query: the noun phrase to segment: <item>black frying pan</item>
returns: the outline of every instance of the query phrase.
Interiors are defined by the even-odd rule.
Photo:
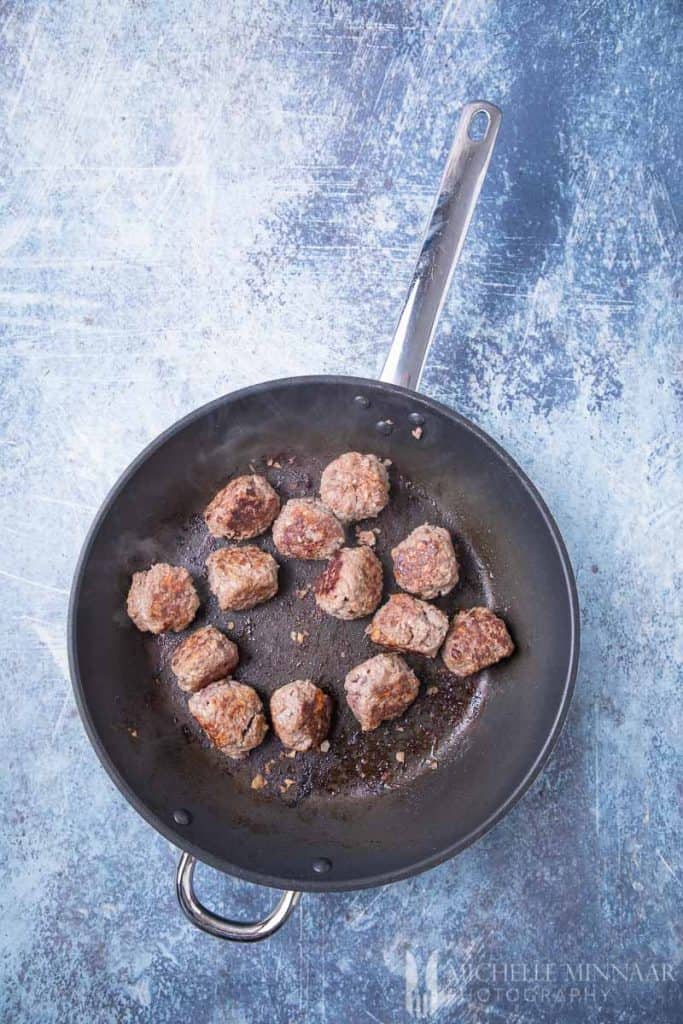
[[[446,407],[413,392],[491,155],[501,116],[496,107],[476,102],[464,111],[403,314],[381,382],[347,377],[304,377],[261,384],[220,398],[189,415],[156,439],[123,474],[99,512],[84,546],[72,587],[68,650],[76,698],[89,738],[114,782],[145,819],[184,851],[177,876],[180,904],[196,925],[224,938],[251,940],[266,937],[285,921],[303,891],[341,890],[379,885],[418,873],[454,855],[487,831],[523,794],[547,760],[567,713],[577,668],[579,623],[575,581],[560,534],[541,498],[517,465],[482,431]],[[230,476],[255,469],[266,474],[284,498],[315,493],[323,465],[347,450],[371,451],[391,460],[392,500],[378,519],[377,551],[384,562],[389,591],[394,589],[388,552],[395,542],[424,520],[445,525],[453,532],[463,569],[461,584],[439,604],[447,611],[484,603],[504,615],[518,648],[510,660],[464,682],[450,677],[439,660],[411,659],[424,684],[419,698],[403,718],[362,735],[343,700],[343,677],[350,667],[377,652],[362,633],[366,622],[341,622],[322,615],[305,591],[321,563],[284,563],[279,597],[247,613],[220,614],[202,579],[203,561],[218,543],[207,535],[200,512]],[[167,666],[178,637],[142,637],[124,613],[131,573],[159,560],[188,566],[204,599],[198,622],[213,621],[238,640],[242,657],[237,677],[253,684],[265,696],[290,679],[313,677],[337,698],[330,751],[287,758],[273,736],[244,762],[231,762],[208,745],[188,713]],[[201,906],[191,889],[195,857],[242,878],[288,891],[267,920],[252,925],[225,921]],[[482,138],[471,137],[478,115],[486,119]],[[263,789],[251,788],[257,773],[269,781]]]

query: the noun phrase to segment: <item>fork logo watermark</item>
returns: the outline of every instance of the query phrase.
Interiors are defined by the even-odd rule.
[[[604,1005],[610,994],[622,986],[675,983],[674,967],[670,963],[649,961],[620,963],[612,962],[543,962],[467,961],[462,965],[440,957],[439,951],[433,950],[421,956],[407,947],[404,964],[405,990],[405,1007],[407,1015],[416,1020],[436,1018],[442,1009],[488,1004],[505,1005],[532,1004],[560,1007],[580,1003]]]
[[[409,1015],[419,1020],[435,1015],[440,1007],[440,994],[438,984],[438,951],[433,951],[428,955],[423,979],[421,975],[418,962],[411,950],[407,949],[405,953],[405,1007]]]

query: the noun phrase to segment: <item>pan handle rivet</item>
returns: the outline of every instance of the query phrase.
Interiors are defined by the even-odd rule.
[[[381,420],[376,424],[376,428],[378,432],[384,435],[388,435],[392,433],[394,424],[393,425],[393,421],[386,419],[388,420]]]
[[[332,866],[332,862],[326,858],[319,858],[314,860],[312,865],[314,873],[321,874],[329,872]]]
[[[408,418],[411,423],[417,426],[421,426],[425,424],[425,419],[423,415],[415,412],[410,414]]]
[[[173,818],[177,825],[189,825],[192,821],[192,816],[190,812],[183,808],[173,811]]]
[[[370,406],[370,402],[368,398],[364,395],[358,395],[353,399],[356,405],[362,408],[367,408]]]

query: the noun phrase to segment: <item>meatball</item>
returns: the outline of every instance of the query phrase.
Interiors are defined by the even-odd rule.
[[[135,573],[132,578],[132,582],[127,599],[127,613],[138,629],[156,634],[170,630],[178,632],[186,628],[193,620],[199,607],[200,602],[189,573],[185,568],[172,566],[165,563],[158,563],[151,566],[149,570]]]
[[[278,688],[270,697],[270,710],[274,731],[283,744],[290,749],[302,752],[318,746],[327,736],[330,725],[332,710],[332,699],[309,680],[298,680]]]
[[[371,550],[365,546],[356,548],[342,548],[333,555],[324,571],[314,584],[314,593],[316,602],[321,609],[330,615],[343,620],[357,619],[370,614],[378,607],[382,595],[383,575],[381,563]]]
[[[240,759],[262,742],[268,730],[261,699],[258,694],[251,686],[228,680],[220,680],[212,683],[191,697],[188,702],[189,710],[214,745],[231,758]]]
[[[388,601],[374,616],[366,631],[367,635],[374,643],[386,647],[423,654],[433,658],[438,653],[448,629],[448,618],[442,611],[428,603],[405,594],[391,595]]]
[[[239,660],[238,646],[213,626],[209,625],[195,631],[180,644],[172,657],[171,668],[176,677],[179,687],[186,692],[198,691],[208,684],[228,676],[236,666]]]
[[[476,607],[456,613],[446,639],[442,654],[443,661],[448,669],[457,676],[466,677],[511,655],[514,650],[514,644],[504,622],[486,607]]]
[[[422,598],[428,599],[447,594],[459,580],[459,569],[450,534],[443,528],[425,524],[412,531],[413,532],[391,551],[396,581],[401,588]]]
[[[271,555],[255,546],[221,548],[211,553],[206,560],[209,586],[217,598],[220,608],[225,611],[247,610],[272,598],[278,591],[278,564]]]
[[[329,558],[344,542],[344,529],[330,510],[319,500],[312,498],[303,498],[289,500],[284,506],[273,526],[273,538],[276,546],[282,555],[295,558],[314,560]]]
[[[366,455],[355,452],[349,452],[342,455],[329,464],[322,474],[320,490],[322,500],[342,522],[350,522],[377,516],[387,504],[389,497],[389,482],[387,470],[384,464],[373,454]]]
[[[205,510],[204,515],[210,533],[214,536],[237,540],[250,539],[263,533],[268,529],[279,512],[280,504],[278,495],[266,479],[259,475],[244,475],[231,480],[213,499]]]
[[[414,701],[419,691],[419,679],[399,654],[379,654],[354,668],[347,674],[345,681],[345,691],[349,707],[360,724],[363,731],[371,731],[378,727],[382,721],[400,717]]]

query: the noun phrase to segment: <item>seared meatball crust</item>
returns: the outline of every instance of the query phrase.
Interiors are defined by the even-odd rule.
[[[386,467],[378,457],[372,454],[363,454],[356,452],[349,452],[340,456],[328,465],[322,473],[320,491],[322,500],[342,522],[351,522],[377,516],[386,505],[389,499],[389,480]]]
[[[392,653],[377,655],[352,669],[347,675],[345,681],[345,690],[347,701],[351,710],[361,726],[362,731],[370,731],[376,729],[382,722],[401,716],[416,699],[419,689],[419,681],[416,675],[399,655]]]
[[[422,654],[434,659],[442,645],[448,629],[448,617],[433,605],[406,594],[394,594],[376,613],[366,632],[372,642],[385,647]]]
[[[279,552],[286,557],[310,560],[320,560],[328,558],[344,543],[344,529],[332,512],[320,500],[313,498],[298,498],[287,501],[273,526],[273,540]]]
[[[332,711],[332,699],[310,680],[298,680],[276,689],[270,699],[270,713],[274,731],[285,747],[300,752],[306,751],[318,746],[326,737],[329,731]]]
[[[345,620],[357,619],[371,614],[378,607],[382,595],[383,573],[380,561],[368,547],[343,548],[333,554],[326,568],[314,585],[314,593],[316,602],[321,609],[331,616]]]
[[[455,675],[461,677],[469,676],[510,656],[514,651],[514,645],[504,621],[486,607],[476,607],[458,612],[454,618],[443,648],[442,657],[447,668]]]
[[[232,480],[218,492],[205,510],[204,515],[209,531],[213,536],[236,540],[247,540],[264,533],[270,526],[278,514],[280,507],[280,500],[275,490],[262,475],[243,475]]]
[[[149,570],[135,573],[132,578],[132,582],[127,599],[127,613],[139,630],[158,634],[168,631],[178,632],[184,629],[193,621],[200,604],[191,576],[185,568],[172,566],[166,563],[155,563]]]
[[[416,528],[398,545],[391,552],[394,565],[394,572],[397,584],[402,589],[425,599],[431,599],[449,593],[459,580],[459,568],[449,531],[441,527],[425,524]]]
[[[211,624],[195,631],[182,642],[176,650],[171,661],[171,668],[181,689],[187,692],[196,692],[210,683],[229,676],[240,660],[237,645]]]
[[[270,554],[253,545],[221,548],[211,553],[206,560],[206,564],[209,586],[217,598],[220,608],[225,611],[247,610],[272,598],[278,591],[278,564]]]
[[[213,744],[232,759],[241,759],[262,742],[268,730],[261,699],[255,689],[248,685],[228,680],[220,680],[212,683],[192,696],[187,703],[191,713]]]

